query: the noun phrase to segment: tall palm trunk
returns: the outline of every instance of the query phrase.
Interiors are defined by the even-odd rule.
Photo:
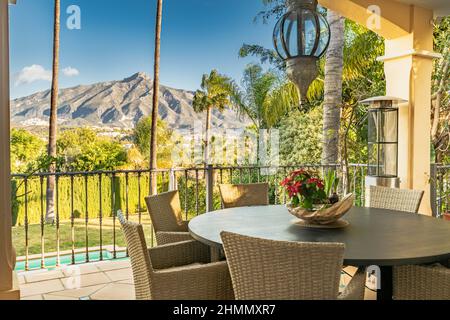
[[[152,107],[151,141],[150,142],[150,168],[151,172],[157,169],[157,123],[158,117],[159,95],[159,88],[160,58],[160,45],[162,25],[162,16],[163,0],[158,0],[157,3],[156,24],[155,31],[155,43],[154,66],[153,100]],[[150,176],[150,194],[153,195],[157,193],[157,183],[156,176],[151,173]]]
[[[55,159],[57,155],[56,145],[57,135],[57,120],[58,98],[58,87],[59,59],[60,31],[60,0],[55,0],[54,15],[54,28],[53,51],[52,81],[51,94],[50,116],[49,123],[49,131],[48,154],[50,158]],[[47,179],[47,191],[46,195],[47,199],[46,204],[46,219],[47,223],[53,223],[55,218],[55,200],[56,196],[55,187],[55,176],[49,176]],[[56,164],[53,160],[48,170],[52,173],[56,173]]]
[[[204,163],[206,167],[209,163],[209,156],[210,150],[209,152],[210,147],[209,144],[210,136],[209,138],[211,125],[212,115],[212,107],[210,106],[207,108],[206,121],[205,139],[204,144],[205,148],[204,149]]]
[[[436,74],[440,74],[440,80],[439,77],[435,79],[434,88],[436,88],[436,92],[432,96],[432,105],[433,111],[431,137],[435,152],[435,163],[442,163],[446,151],[441,151],[442,146],[446,141],[447,135],[446,131],[440,130],[443,123],[446,123],[442,119],[444,94],[447,86],[448,80],[450,73],[450,63],[449,59],[444,59],[439,63],[437,71],[435,71]],[[444,48],[443,52],[449,52],[449,47],[448,45]]]
[[[326,60],[325,71],[325,87],[323,109],[323,142],[322,165],[337,164],[339,159],[339,137],[342,99],[343,54],[344,48],[344,25],[345,19],[329,9],[327,18],[331,29],[331,38]]]

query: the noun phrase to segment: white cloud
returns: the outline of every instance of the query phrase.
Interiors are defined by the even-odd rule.
[[[80,73],[78,69],[69,66],[63,69],[62,68],[62,72],[65,76],[70,77],[78,76]]]
[[[49,83],[52,79],[52,74],[51,70],[46,70],[43,66],[34,64],[35,65],[28,66],[23,68],[20,72],[15,75],[15,86],[18,86],[24,84],[29,84],[38,81],[42,80],[43,81],[49,81]]]

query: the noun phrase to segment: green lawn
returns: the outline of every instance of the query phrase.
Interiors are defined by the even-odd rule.
[[[28,255],[41,254],[41,225],[35,224],[28,227]],[[65,221],[60,223],[59,229],[60,239],[60,251],[72,250],[72,227],[70,221]],[[73,232],[74,234],[74,245],[75,249],[82,249],[86,248],[86,228],[85,221],[77,218],[74,222]],[[56,225],[45,225],[44,230],[44,251],[47,253],[56,252],[57,248],[57,230]],[[18,257],[26,255],[25,226],[12,227],[13,244],[16,250]],[[95,247],[100,245],[100,228],[98,219],[93,219],[89,221],[87,228],[88,242],[88,247]],[[113,245],[113,236],[114,230],[112,218],[104,218],[102,224],[102,246]],[[152,232],[149,217],[144,212],[141,216],[148,247],[152,244],[151,238]],[[116,232],[116,245],[119,247],[125,247],[124,237],[121,230],[119,221],[116,218],[115,234]],[[130,216],[130,220],[138,222],[138,216]]]

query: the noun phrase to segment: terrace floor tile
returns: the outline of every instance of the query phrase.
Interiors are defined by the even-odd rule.
[[[21,300],[43,300],[43,296],[41,295],[33,295],[35,296],[22,297]]]
[[[373,300],[377,300],[377,293],[371,290],[367,289],[365,291],[365,299],[363,300],[369,300],[367,301]]]
[[[89,263],[87,264],[73,265],[62,268],[62,271],[66,277],[96,273],[102,271],[98,269],[95,263]]]
[[[132,270],[129,268],[125,269],[120,269],[108,271],[103,272],[109,277],[107,278],[109,278],[114,282],[118,281],[129,280],[133,278]]]
[[[77,298],[73,297],[61,296],[50,294],[44,294],[43,297],[44,300],[53,300],[51,301],[58,300],[80,300]]]
[[[49,271],[45,270],[41,270],[28,272],[24,274],[25,282],[27,283],[42,282],[40,281],[52,280],[61,278],[65,277],[62,271],[58,269],[59,270],[53,270]]]
[[[129,284],[134,285],[134,279],[132,278],[130,279],[119,281],[116,283],[125,284]]]
[[[101,273],[96,273],[88,274],[61,279],[65,289],[69,289],[69,290],[92,286],[96,285],[105,284],[111,282],[111,281],[104,273],[100,272]]]
[[[24,284],[20,286],[21,293],[21,297],[26,297],[43,294],[59,291],[61,291],[65,289],[60,279],[53,279],[55,280],[50,280],[32,283],[30,283]]]
[[[101,271],[109,271],[113,270],[130,268],[131,266],[131,264],[129,260],[123,260],[121,261],[107,261],[99,262],[95,264]]]
[[[97,285],[85,287],[84,288],[68,290],[60,291],[52,293],[52,295],[56,295],[61,297],[64,296],[70,298],[74,298],[78,299],[88,297],[90,296],[107,285],[108,284],[100,284],[102,285]]]
[[[127,284],[111,283],[90,296],[92,300],[135,300],[135,293],[134,286]]]

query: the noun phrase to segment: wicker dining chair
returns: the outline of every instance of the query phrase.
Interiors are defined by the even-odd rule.
[[[450,300],[450,269],[438,264],[431,266],[403,266],[394,268],[393,275],[393,292],[395,300]]]
[[[393,268],[393,283],[394,299],[401,300],[423,300],[450,299],[450,269],[440,265],[430,266],[411,265],[409,266],[397,266]],[[424,192],[415,190],[404,190],[381,187],[375,187],[371,186],[370,190],[368,207],[393,210],[414,213],[418,213]]]
[[[368,195],[367,200],[367,206],[373,208],[393,210],[414,213],[418,213],[420,206],[424,193],[423,191],[414,190],[398,189],[383,187],[370,186]]]
[[[269,194],[269,185],[266,183],[258,183],[256,184],[237,184],[239,185],[223,184],[219,185],[219,187],[222,203],[224,208],[246,207],[251,206],[263,206],[269,204],[268,192]]]
[[[155,247],[148,250],[146,243],[142,226],[126,220],[120,211],[117,215],[122,227],[126,241],[132,267],[135,289],[136,300],[229,300],[234,298],[229,270],[226,262],[210,263],[209,248],[199,242],[193,241],[187,241]]]
[[[366,274],[359,269],[342,294],[339,294],[339,290],[345,245],[337,243],[309,243],[274,241],[248,237],[223,231],[221,235],[227,260],[229,265],[235,296],[239,300],[360,300],[364,299]]]
[[[157,245],[161,245],[183,241],[193,240],[188,231],[188,221],[184,221],[182,217],[182,213],[178,191],[172,191],[170,192],[163,193],[145,198],[148,210],[155,232]]]

